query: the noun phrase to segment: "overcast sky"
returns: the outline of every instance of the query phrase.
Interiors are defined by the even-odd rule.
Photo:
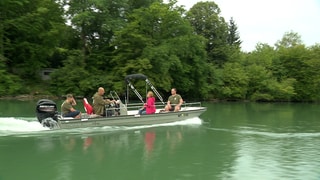
[[[283,37],[284,33],[292,31],[297,33],[301,36],[302,42],[308,46],[315,45],[316,43],[320,43],[320,0],[214,0],[221,10],[221,14],[228,23],[232,16],[235,22],[236,22],[242,43],[242,50],[247,52],[254,50],[257,43],[266,43],[272,46]],[[184,5],[186,9],[188,9],[201,0],[178,0],[178,5]]]

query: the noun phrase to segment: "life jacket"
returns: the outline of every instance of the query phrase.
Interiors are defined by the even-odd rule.
[[[93,108],[92,107],[88,102],[86,98],[83,98],[83,100],[84,108],[87,114],[89,115],[93,114]]]

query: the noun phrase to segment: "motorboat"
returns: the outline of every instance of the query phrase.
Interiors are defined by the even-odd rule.
[[[168,112],[164,111],[165,104],[166,104],[160,94],[146,76],[142,74],[132,74],[125,77],[125,80],[127,84],[127,89],[124,104],[115,91],[110,91],[109,96],[117,103],[112,103],[106,107],[106,116],[100,116],[90,113],[92,112],[87,109],[91,107],[86,98],[83,98],[84,108],[87,112],[81,114],[81,118],[70,118],[62,117],[60,112],[58,111],[56,103],[54,101],[47,99],[41,99],[37,102],[36,109],[37,120],[45,127],[52,129],[60,129],[81,128],[92,127],[115,126],[132,126],[145,125],[160,124],[180,121],[199,116],[206,111],[207,108],[202,106],[200,102],[189,102],[191,103],[184,102],[181,107],[180,111],[174,112]],[[156,112],[152,114],[141,115],[137,113],[144,103],[144,99],[134,86],[132,82],[135,79],[144,80],[157,97],[160,102],[156,103]],[[134,92],[141,102],[139,103],[129,103],[129,95],[130,89]]]

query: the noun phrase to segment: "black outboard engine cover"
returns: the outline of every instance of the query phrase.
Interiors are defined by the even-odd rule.
[[[58,120],[58,115],[56,103],[50,100],[46,99],[42,99],[37,102],[36,110],[37,118],[40,123],[42,123],[42,119],[43,120],[47,118],[51,118],[56,121]]]

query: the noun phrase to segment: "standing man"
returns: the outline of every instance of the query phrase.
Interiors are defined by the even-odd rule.
[[[104,88],[103,87],[99,87],[97,92],[94,94],[93,99],[93,110],[94,114],[96,114],[102,116],[106,116],[105,105],[108,105],[115,102],[114,100],[104,99],[103,96],[105,92]]]
[[[168,98],[167,105],[165,107],[165,111],[172,111],[176,112],[180,110],[181,108],[181,104],[182,106],[183,101],[182,97],[178,94],[175,92],[177,92],[176,88],[172,88],[171,90],[171,94],[173,94]]]
[[[65,100],[61,106],[62,116],[65,117],[81,118],[81,114],[79,110],[74,109],[73,105],[74,107],[76,104],[76,102],[72,94],[67,94],[66,100]]]

